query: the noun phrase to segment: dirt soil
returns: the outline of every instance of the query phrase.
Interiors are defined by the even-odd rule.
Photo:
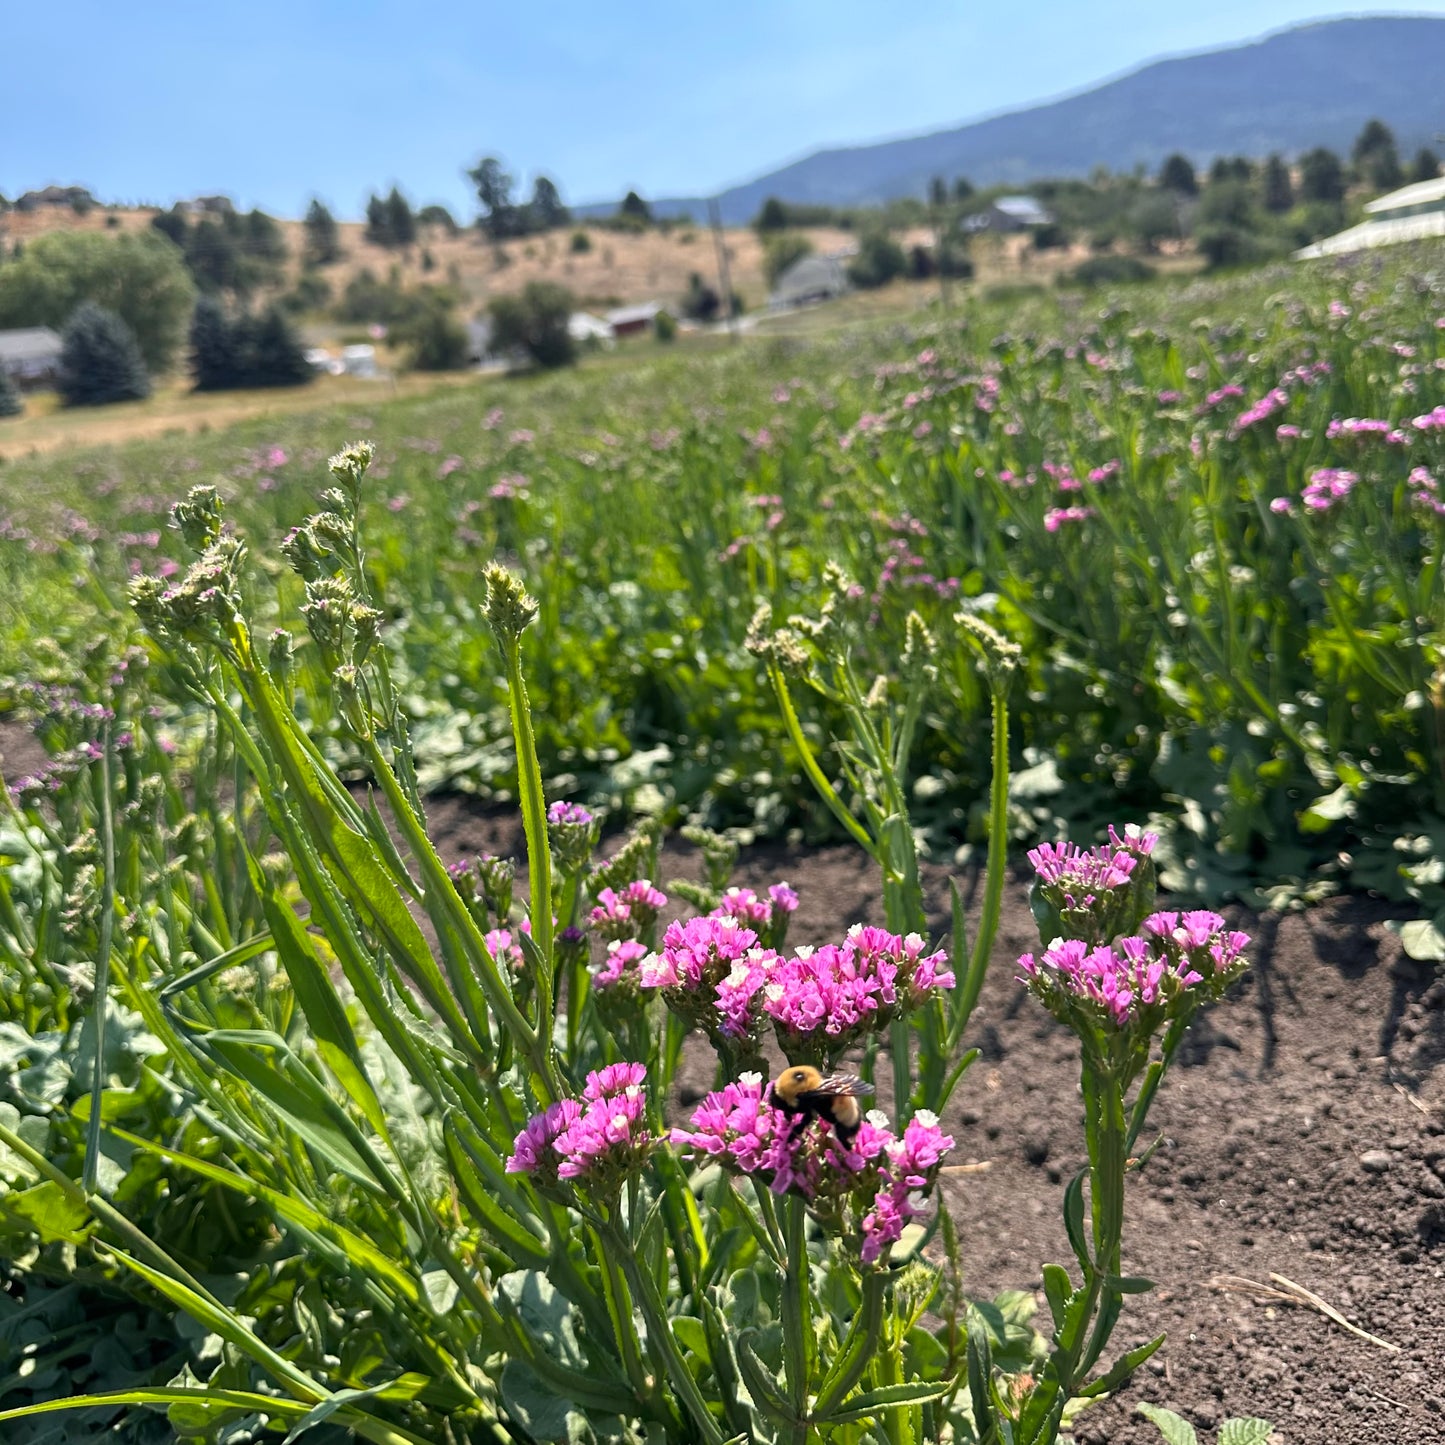
[[[1155,1280],[1154,1292],[1129,1299],[1109,1357],[1166,1332],[1166,1344],[1114,1398],[1083,1413],[1074,1429],[1079,1445],[1160,1445],[1157,1429],[1133,1412],[1141,1400],[1163,1405],[1189,1417],[1207,1441],[1229,1416],[1263,1416],[1275,1422],[1280,1445],[1432,1445],[1445,1437],[1445,981],[1403,955],[1380,900],[1354,895],[1304,913],[1231,916],[1254,937],[1251,969],[1229,999],[1206,1013],[1192,1030],[1150,1117],[1162,1142],[1129,1189],[1123,1271]],[[988,1171],[952,1176],[945,1185],[965,1246],[968,1287],[980,1297],[1015,1287],[1035,1290],[1045,1322],[1040,1265],[1073,1262],[1061,1215],[1063,1187],[1085,1160],[1076,1043],[1016,984],[1013,960],[1039,944],[1021,879],[1009,884],[994,962],[968,1041],[982,1050],[944,1117],[960,1161],[988,1161]],[[756,886],[786,878],[801,894],[788,943],[836,941],[853,921],[882,922],[881,890],[872,864],[855,848],[747,849],[733,881]],[[431,829],[448,860],[475,848],[521,852],[516,826],[464,799],[442,799],[431,806]],[[1399,1348],[1393,1352],[1350,1333],[1316,1310],[1219,1285],[1224,1275],[1268,1286],[1273,1272],[1318,1295],[1353,1325]],[[706,1049],[687,1060],[679,1080],[679,1113],[710,1085]],[[926,881],[939,935],[946,929],[947,871],[930,868]],[[668,845],[662,878],[698,875],[692,849]]]

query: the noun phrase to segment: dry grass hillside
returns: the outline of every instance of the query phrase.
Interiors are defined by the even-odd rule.
[[[667,230],[627,233],[594,226],[570,226],[551,233],[494,246],[472,227],[451,235],[438,226],[422,227],[418,243],[402,251],[366,243],[361,223],[341,223],[343,259],[323,271],[338,296],[352,276],[365,267],[383,279],[397,266],[404,284],[451,281],[460,286],[475,310],[494,296],[517,291],[531,281],[548,279],[568,287],[584,308],[599,309],[647,300],[675,301],[687,291],[690,275],[697,271],[709,285],[717,286],[717,256],[712,233],[704,226],[677,225]],[[156,212],[150,209],[98,209],[80,217],[67,208],[0,214],[0,238],[24,241],[54,229],[146,229]],[[766,297],[762,244],[752,229],[738,228],[724,232],[732,283],[750,308],[762,304]],[[838,229],[814,229],[806,233],[817,251],[828,252],[848,245],[850,234]],[[299,221],[282,220],[295,277],[304,243],[304,228]],[[575,233],[587,236],[588,250],[572,251]]]
[[[518,291],[533,280],[555,281],[571,290],[582,308],[596,311],[648,300],[675,304],[687,291],[691,273],[699,273],[707,285],[718,287],[718,260],[713,235],[706,226],[681,225],[634,233],[581,224],[495,246],[472,227],[453,234],[438,226],[422,227],[418,243],[401,250],[367,243],[362,223],[340,224],[344,257],[322,271],[337,298],[355,274],[365,268],[383,280],[396,268],[404,285],[451,282],[462,290],[468,315],[481,311],[492,297]],[[973,256],[980,284],[1025,280],[1046,283],[1090,254],[1083,244],[1035,253],[1024,236],[982,238],[973,245]],[[24,241],[54,229],[144,230],[157,212],[152,209],[96,209],[83,216],[60,208],[0,214],[0,240]],[[731,282],[750,311],[764,305],[767,293],[762,242],[750,227],[724,231]],[[823,254],[848,247],[856,238],[836,227],[804,230],[815,250]],[[290,254],[288,285],[300,273],[305,229],[299,221],[281,220]],[[931,243],[931,233],[922,229],[897,234],[904,246]],[[1173,255],[1162,259],[1162,269],[1174,269],[1187,261]],[[587,249],[573,250],[575,235],[586,235]]]

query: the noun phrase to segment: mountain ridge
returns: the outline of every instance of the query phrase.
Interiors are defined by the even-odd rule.
[[[1365,121],[1377,116],[1393,128],[1405,157],[1445,128],[1445,16],[1403,15],[1323,19],[1277,31],[1250,41],[1156,59],[1082,89],[952,126],[884,141],[819,149],[717,195],[723,222],[736,225],[750,220],[768,195],[799,203],[856,206],[921,195],[932,175],[967,176],[975,185],[1022,184],[1039,178],[1087,175],[1096,165],[1123,172],[1141,164],[1152,171],[1172,151],[1181,151],[1202,166],[1218,154],[1294,154],[1321,144],[1344,152]],[[706,214],[707,198],[673,197],[652,202],[657,215]],[[577,207],[580,216],[607,214],[611,204]]]

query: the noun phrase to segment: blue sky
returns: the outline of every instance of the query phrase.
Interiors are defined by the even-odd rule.
[[[548,172],[572,203],[619,197],[630,186],[649,196],[708,194],[823,146],[926,131],[1078,89],[1162,55],[1226,45],[1320,16],[1318,0],[1214,0],[1200,7],[1139,0],[1044,0],[1012,5],[915,0],[897,7],[872,0],[736,0],[721,6],[678,0],[552,0],[546,5],[498,5],[489,0],[152,0],[0,0],[0,194],[53,182],[89,184],[104,199],[160,202],[216,190],[282,215],[298,215],[315,193],[344,215],[358,215],[368,192],[398,183],[417,202],[440,201],[470,215],[470,192],[461,172],[483,154],[498,154],[521,177]],[[1349,13],[1400,13],[1401,6],[1363,4]],[[1442,1],[1411,6],[1411,13],[1445,13]]]

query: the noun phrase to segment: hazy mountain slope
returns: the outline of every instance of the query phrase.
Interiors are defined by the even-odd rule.
[[[1285,31],[1249,44],[1157,62],[1078,95],[927,135],[871,145],[822,151],[721,194],[723,219],[735,223],[749,219],[768,195],[801,202],[860,205],[923,192],[930,176],[968,176],[976,185],[1087,173],[1097,165],[1123,171],[1141,163],[1152,170],[1170,151],[1183,151],[1201,164],[1218,154],[1296,153],[1319,144],[1345,151],[1365,121],[1377,115],[1394,128],[1406,156],[1445,129],[1445,17],[1375,17],[1324,22]],[[688,199],[657,202],[660,212],[689,209],[702,219],[704,202]],[[960,109],[967,105],[966,75],[983,57],[960,57]]]

